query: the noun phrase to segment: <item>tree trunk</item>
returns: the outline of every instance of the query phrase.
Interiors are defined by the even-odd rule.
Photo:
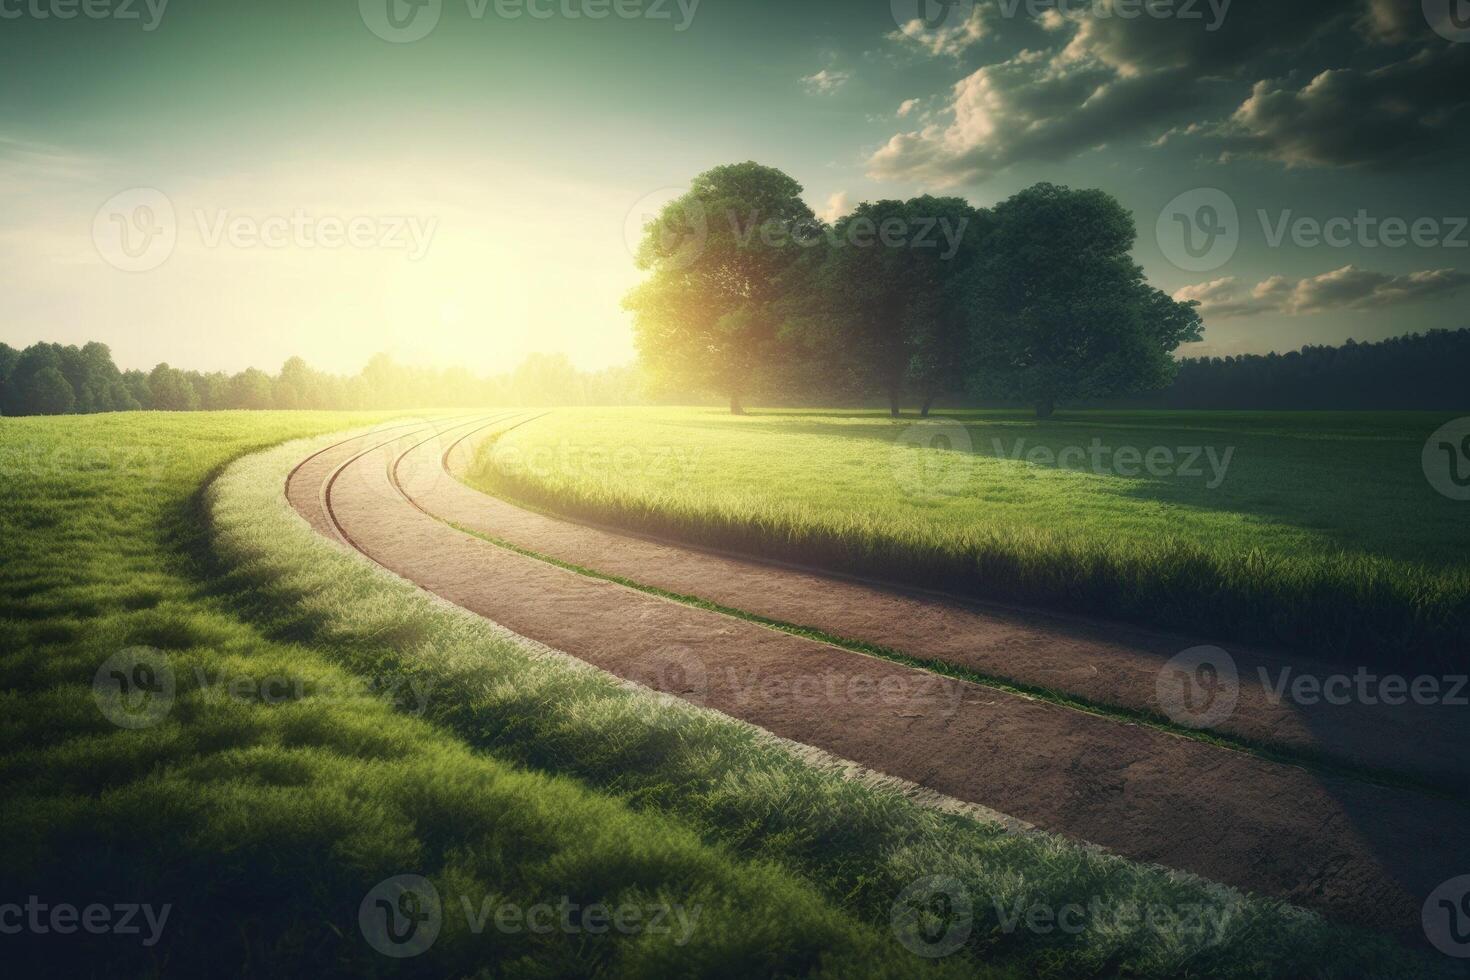
[[[924,401],[922,405],[920,415],[924,418],[928,417],[934,401],[935,400],[933,396],[928,396]]]
[[[732,393],[730,396],[730,413],[733,415],[744,415],[745,411],[742,404],[738,393]]]
[[[1037,402],[1035,406],[1036,416],[1037,419],[1048,419],[1054,414],[1055,408],[1054,400],[1049,398]]]
[[[895,391],[890,391],[889,396],[890,414],[892,418],[900,418],[900,413],[899,394]]]

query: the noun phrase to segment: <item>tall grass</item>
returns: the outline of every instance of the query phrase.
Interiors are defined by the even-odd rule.
[[[695,543],[983,598],[1041,605],[1229,639],[1279,646],[1342,662],[1462,669],[1470,640],[1470,532],[1461,503],[1437,495],[1420,470],[1419,449],[1441,419],[1410,413],[1084,413],[1042,424],[1002,413],[969,413],[943,435],[955,449],[926,446],[923,427],[862,414],[780,413],[736,419],[706,410],[563,410],[484,445],[466,477],[482,489],[559,513]],[[1213,471],[1201,454],[1198,475],[1122,476],[1111,469],[1048,464],[1070,447],[1086,449],[1096,440],[1111,448],[1208,450],[1229,463]],[[1038,448],[1046,450],[1037,463],[1024,457]]]
[[[486,753],[544,773],[573,778],[623,800],[640,814],[687,825],[718,851],[773,865],[816,887],[843,914],[883,930],[906,887],[930,876],[953,878],[973,903],[973,925],[962,948],[938,962],[971,970],[1004,967],[1032,976],[1384,976],[1413,974],[1432,966],[1379,937],[1326,923],[1313,914],[1159,868],[1146,867],[1044,834],[1012,835],[996,826],[924,807],[881,781],[849,778],[840,762],[801,752],[741,722],[625,684],[557,652],[536,647],[439,600],[311,533],[284,503],[279,487],[290,466],[320,442],[287,445],[234,463],[210,488],[207,499],[215,550],[230,569],[228,591],[256,596],[254,614],[271,635],[300,637],[356,673],[401,672],[434,690],[425,717]],[[1103,914],[1078,931],[1033,930],[1012,920],[1013,911],[1074,905],[1111,909],[1205,909],[1220,931],[1152,929],[1145,921]]]

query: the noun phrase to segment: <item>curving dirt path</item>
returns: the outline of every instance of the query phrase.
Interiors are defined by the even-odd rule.
[[[1223,717],[1209,711],[1202,691],[1195,712],[1180,697],[1183,688],[1166,680],[1162,705],[1159,676],[1172,657],[1212,641],[1120,624],[958,599],[702,549],[543,515],[478,492],[445,487],[434,495],[431,512],[464,528],[559,561],[844,640],[865,643],[923,661],[939,661],[1025,688],[1053,690],[1095,705],[1126,709],[1188,727],[1203,728],[1302,759],[1325,759],[1342,766],[1400,774],[1470,797],[1470,701],[1470,682],[1459,689],[1457,703],[1367,703],[1353,696],[1342,704],[1340,684],[1323,697],[1293,698],[1290,687],[1301,679],[1351,675],[1353,670],[1232,644],[1222,644],[1238,679],[1234,705]],[[445,468],[458,473],[468,466],[472,438],[460,437],[444,455]],[[1449,694],[1458,682],[1448,681],[1440,689]]]
[[[529,416],[506,414],[479,420],[353,438],[303,461],[286,481],[288,500],[311,524],[431,592],[526,635],[608,670],[961,800],[983,804],[1050,831],[1093,842],[1135,859],[1176,867],[1323,911],[1337,918],[1405,933],[1417,932],[1422,900],[1439,883],[1470,868],[1470,846],[1458,832],[1470,811],[1460,803],[1276,763],[1152,728],[1078,711],[824,644],[566,570],[463,532],[447,520],[500,537],[536,533],[535,548],[600,548],[578,563],[601,569],[652,544],[533,515],[475,492],[451,478],[444,461],[463,437],[524,422]],[[639,569],[638,581],[725,558],[692,552],[670,571],[661,561]],[[722,564],[727,580],[746,573]],[[883,613],[863,610],[878,627]]]

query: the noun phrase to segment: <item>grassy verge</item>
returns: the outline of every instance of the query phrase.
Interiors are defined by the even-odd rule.
[[[1380,976],[1417,974],[1433,965],[1377,936],[1328,924],[1311,914],[1162,869],[1145,867],[1043,835],[1010,835],[995,827],[926,809],[891,789],[843,776],[837,764],[812,760],[743,723],[629,686],[557,653],[532,648],[477,617],[452,608],[310,533],[280,498],[283,475],[312,447],[298,443],[233,464],[211,488],[208,499],[216,550],[231,569],[229,591],[257,597],[254,613],[272,636],[295,636],[331,654],[356,674],[404,674],[434,691],[424,716],[491,755],[549,774],[568,776],[619,798],[643,815],[681,822],[723,853],[779,867],[811,884],[847,916],[885,930],[895,909],[918,895],[944,925],[968,924],[947,938],[939,927],[924,950],[949,955],[914,962],[1017,970],[1031,976]],[[1075,908],[1069,930],[1027,925]]]
[[[1470,639],[1470,531],[1457,502],[1440,496],[1425,478],[1419,459],[1424,439],[1443,419],[1412,413],[1081,413],[1042,424],[1007,413],[967,413],[954,422],[893,421],[870,414],[776,413],[735,419],[707,409],[562,410],[484,446],[466,478],[482,489],[565,514],[695,543],[978,597],[1039,604],[1217,637],[1296,648],[1330,660],[1397,667],[1462,668]]]
[[[466,706],[429,685],[436,675],[399,670],[407,652],[435,646],[433,617],[396,618],[405,600],[293,521],[279,498],[284,468],[266,467],[267,484],[240,487],[262,471],[232,468],[236,491],[264,517],[218,504],[240,573],[220,575],[202,530],[201,486],[232,459],[262,447],[372,420],[347,413],[190,413],[0,420],[0,466],[7,476],[0,517],[6,556],[0,575],[0,826],[0,950],[16,975],[476,975],[513,976],[830,975],[957,975],[977,966],[960,960],[920,964],[881,923],[862,922],[788,867],[703,840],[689,823],[571,778],[531,770],[451,732],[442,722]],[[402,909],[438,926],[432,944],[410,959],[382,955],[370,940],[395,951],[374,898],[399,898],[380,883],[420,875],[435,888]],[[518,645],[498,636],[473,654],[510,656]],[[316,592],[302,609],[282,609],[295,584]],[[315,583],[301,562],[353,574]],[[113,668],[149,693],[116,690]],[[299,444],[270,458],[281,462],[305,454]],[[425,924],[408,941],[431,938]],[[371,621],[378,635],[353,632]]]

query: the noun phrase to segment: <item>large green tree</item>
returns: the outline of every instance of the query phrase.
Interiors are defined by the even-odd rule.
[[[1200,339],[1202,326],[1194,304],[1180,303],[1147,284],[1130,254],[1136,235],[1133,217],[1113,197],[1099,190],[1076,190],[1041,182],[994,207],[994,224],[972,278],[972,379],[977,395],[1023,400],[1035,406],[1038,417],[1049,417],[1060,400],[1101,397],[1159,389],[1169,383],[1176,367],[1170,354],[1183,342]]]
[[[752,162],[717,167],[696,177],[687,193],[670,203],[645,227],[636,262],[650,276],[627,296],[623,305],[633,313],[635,340],[645,374],[656,389],[712,391],[728,398],[732,413],[743,413],[743,398],[760,384],[764,371],[779,354],[784,314],[781,301],[789,287],[788,276],[801,265],[800,254],[814,242],[815,216],[801,198],[802,186],[779,170]]]
[[[883,393],[895,418],[906,393],[918,396],[925,416],[936,397],[962,388],[966,345],[968,295],[962,285],[975,259],[988,216],[960,198],[923,196],[906,201],[886,200],[864,203],[833,226],[821,286],[828,312],[840,326],[830,334],[834,357],[848,360],[867,389]]]

